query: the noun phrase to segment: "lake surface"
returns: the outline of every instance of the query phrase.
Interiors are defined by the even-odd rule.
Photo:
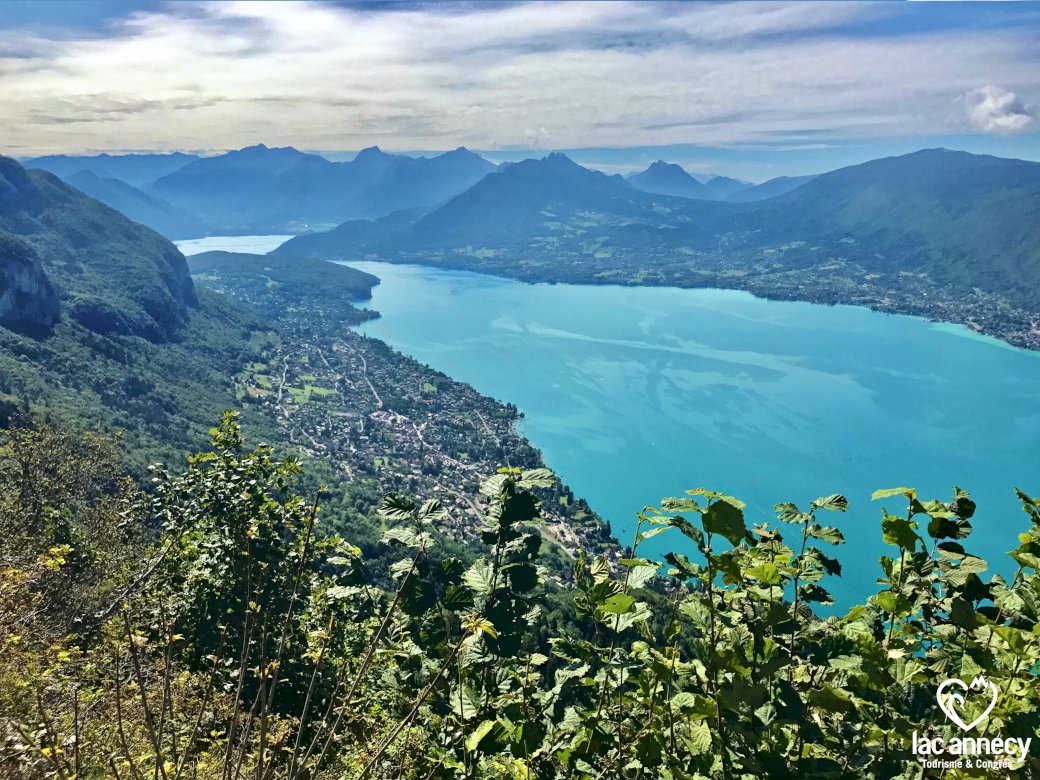
[[[292,235],[273,235],[271,236],[218,236],[176,241],[173,242],[186,257],[208,251],[220,251],[237,252],[251,254],[266,254],[293,237]]]
[[[962,329],[860,308],[762,300],[738,291],[528,284],[465,272],[368,262],[350,264],[382,279],[368,304],[383,315],[358,329],[492,396],[515,403],[527,416],[521,428],[563,479],[605,517],[623,543],[630,543],[637,510],[693,487],[708,487],[747,500],[749,522],[774,521],[773,504],[789,500],[804,508],[816,497],[840,491],[852,502],[848,514],[827,513],[826,522],[840,526],[849,544],[838,550],[845,577],[828,585],[842,602],[865,596],[879,573],[881,503],[869,500],[874,489],[913,485],[922,497],[948,500],[955,483],[972,492],[979,505],[969,549],[1005,571],[1011,568],[1002,554],[1017,545],[1016,535],[1029,523],[1015,499],[1013,487],[1040,494],[1040,356]],[[680,539],[666,534],[650,542],[659,553]],[[884,501],[892,512],[905,511],[899,498]]]
[[[827,513],[824,521],[841,527],[848,543],[837,550],[845,575],[827,584],[842,604],[866,596],[879,573],[877,557],[892,550],[881,543],[880,516],[882,502],[893,512],[904,510],[899,500],[870,501],[874,489],[913,485],[924,498],[948,499],[954,483],[972,492],[980,507],[968,547],[1005,573],[1012,568],[1005,555],[1028,522],[1013,494],[1013,487],[1040,494],[1040,356],[954,326],[851,307],[768,301],[737,291],[528,284],[471,273],[382,263],[351,263],[383,280],[367,304],[383,315],[358,329],[490,395],[515,404],[526,414],[521,430],[541,449],[549,466],[608,520],[621,541],[630,543],[637,510],[664,497],[702,485],[747,500],[749,522],[774,521],[773,504],[790,500],[805,508],[814,497],[841,491],[852,502],[848,514]],[[288,236],[237,236],[176,242],[186,254],[215,250],[261,253],[279,246]],[[648,542],[645,550],[661,553],[681,539],[667,533]]]

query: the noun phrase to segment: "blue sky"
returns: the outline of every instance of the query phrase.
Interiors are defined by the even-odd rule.
[[[37,154],[185,150],[210,153],[260,142],[323,152],[346,152],[375,144],[392,151],[447,150],[463,144],[500,161],[558,150],[604,170],[629,172],[660,158],[682,164],[693,173],[718,172],[753,180],[821,171],[882,156],[939,146],[1040,161],[1040,4],[1034,3],[454,3],[275,3],[0,0],[0,152],[21,157]]]

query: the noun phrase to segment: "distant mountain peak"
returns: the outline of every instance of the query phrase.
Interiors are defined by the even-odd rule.
[[[706,188],[679,165],[659,160],[651,164],[647,169],[628,178],[628,182],[638,189],[651,193],[698,199],[711,197]]]
[[[668,162],[661,160],[657,160],[649,166],[648,171],[652,170],[659,171],[671,171],[680,172],[688,176],[690,175],[678,164]]]
[[[372,159],[391,156],[384,152],[378,145],[375,145],[361,149],[355,156],[355,161],[367,159]]]
[[[556,170],[580,170],[588,172],[589,170],[577,163],[564,153],[560,152],[552,152],[537,162]]]

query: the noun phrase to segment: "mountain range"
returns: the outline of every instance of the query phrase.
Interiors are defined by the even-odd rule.
[[[587,170],[560,154],[507,166],[437,208],[415,217],[343,226],[336,231],[300,236],[279,247],[279,253],[346,259],[366,257],[446,264],[520,276],[525,279],[586,281],[634,279],[683,284],[729,267],[737,275],[846,264],[861,277],[881,276],[897,285],[901,274],[920,274],[936,283],[1000,293],[1018,305],[1040,307],[1040,163],[933,149],[844,168],[805,180],[776,180],[760,186],[766,199],[741,201],[739,190],[725,202],[647,193],[633,182]],[[672,192],[695,190],[680,173],[661,163],[646,172],[656,182],[673,182]]]
[[[495,164],[463,147],[431,157],[385,153],[377,147],[365,148],[348,162],[336,162],[289,147],[273,148],[260,144],[208,157],[180,153],[82,156],[56,155],[27,160],[25,164],[56,174],[94,197],[169,238],[178,239],[204,235],[283,232],[300,233],[329,229],[348,220],[377,219],[401,210],[437,208],[499,168]],[[722,176],[694,177],[677,165],[659,161],[628,180],[635,187],[649,193],[708,200],[724,200],[746,192],[748,201],[775,194],[768,189],[759,191],[749,183]]]

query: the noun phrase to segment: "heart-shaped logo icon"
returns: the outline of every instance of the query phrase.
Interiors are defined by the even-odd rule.
[[[958,678],[947,679],[938,687],[936,696],[939,706],[948,719],[955,723],[966,731],[970,730],[987,717],[997,703],[998,693],[996,686],[980,675],[974,679],[970,686]],[[988,688],[990,699],[987,707],[970,723],[966,723],[955,707],[959,707],[963,713],[966,703],[964,694],[974,689],[984,694]],[[949,690],[957,687],[961,690]]]

